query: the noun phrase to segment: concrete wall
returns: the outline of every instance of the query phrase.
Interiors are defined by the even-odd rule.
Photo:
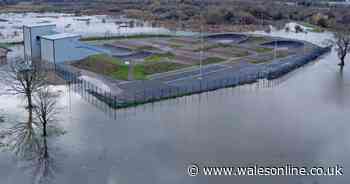
[[[40,36],[49,35],[53,34],[54,33],[53,29],[56,27],[53,25],[48,25],[46,26],[26,27],[24,27],[24,36],[25,52],[27,56],[33,60],[41,59],[41,48],[40,44],[41,42],[39,38]]]
[[[25,55],[24,56],[26,60],[30,59],[32,54],[31,51],[32,53],[31,48],[31,43],[30,28],[26,27],[23,27],[23,31],[24,47],[24,51]]]
[[[41,59],[44,61],[54,63],[54,47],[53,42],[52,40],[42,39],[41,40]]]
[[[55,40],[55,44],[54,49],[55,47],[56,60],[56,64],[68,61],[72,61],[79,60],[85,58],[90,55],[90,52],[89,52],[84,49],[79,49],[78,47],[79,43],[78,39],[80,38],[69,38],[65,39]]]
[[[71,37],[67,38],[63,38],[55,40],[42,39],[41,44],[42,55],[42,60],[53,63],[58,64],[69,61],[74,61],[83,59],[91,55],[94,55],[99,53],[99,52],[91,49],[83,44],[79,42],[79,37]]]

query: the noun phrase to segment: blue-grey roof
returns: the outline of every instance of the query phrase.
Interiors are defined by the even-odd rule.
[[[48,35],[42,36],[40,37],[46,39],[51,40],[55,40],[69,38],[73,38],[80,37],[82,36],[78,34],[68,33],[61,33],[59,34]]]
[[[37,23],[39,24],[34,24],[24,25],[24,27],[30,27],[28,28],[37,27],[41,27],[52,26],[56,26],[56,24],[50,23]]]

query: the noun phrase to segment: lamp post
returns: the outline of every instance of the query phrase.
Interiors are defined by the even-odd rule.
[[[201,45],[200,50],[200,73],[198,79],[201,80],[202,78],[202,65],[203,55],[204,45],[203,30],[203,25],[204,21],[203,14],[203,0],[202,3],[200,7],[200,20],[201,18],[200,25],[200,40],[201,44],[199,45]]]
[[[274,61],[277,57],[277,40],[275,40],[274,45]]]

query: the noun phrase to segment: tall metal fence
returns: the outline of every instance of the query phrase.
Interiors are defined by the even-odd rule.
[[[222,88],[233,87],[238,85],[254,83],[261,79],[265,79],[269,80],[278,78],[285,74],[314,60],[331,49],[330,46],[326,48],[318,48],[308,53],[301,55],[295,55],[280,59],[268,64],[262,64],[242,69],[236,72],[232,72],[215,79],[206,78],[202,80],[194,80],[190,82],[179,85],[146,89],[131,92],[123,93],[116,95],[97,86],[85,80],[81,79],[78,73],[73,72],[63,65],[57,65],[55,69],[56,73],[65,80],[66,80],[73,90],[81,94],[81,96],[91,103],[97,106],[105,107],[106,103],[110,107],[115,109],[129,107],[152,102],[189,95],[210,91]]]

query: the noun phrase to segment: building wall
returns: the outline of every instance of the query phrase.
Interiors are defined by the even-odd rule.
[[[62,63],[68,61],[74,61],[83,59],[91,55],[98,54],[99,52],[91,50],[88,49],[83,47],[84,46],[83,44],[79,42],[79,37],[75,37],[77,38],[68,38],[56,40],[54,42],[54,46],[56,58],[56,64]]]
[[[29,27],[24,27],[24,35],[25,51],[26,55],[30,57],[34,60],[39,59],[41,59],[41,48],[40,44],[41,42],[39,38],[38,40],[38,36],[50,35],[53,34],[53,29],[56,27],[53,25],[49,25],[49,26]]]
[[[24,50],[25,56],[24,56],[26,60],[30,59],[31,57],[31,43],[30,39],[31,41],[30,34],[30,28],[26,27],[23,27],[23,32],[24,46]]]
[[[41,58],[42,60],[47,62],[54,63],[54,50],[53,41],[51,40],[41,39]]]

